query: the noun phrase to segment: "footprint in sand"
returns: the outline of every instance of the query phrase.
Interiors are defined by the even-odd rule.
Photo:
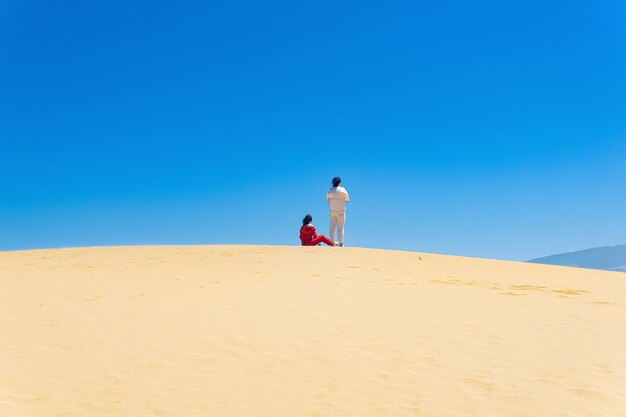
[[[526,296],[529,294],[523,293],[518,293],[511,291],[507,292],[500,293],[503,295],[516,296]]]
[[[514,290],[520,290],[533,291],[546,292],[547,287],[543,286],[525,285],[513,285],[509,287]]]
[[[91,297],[83,297],[82,300],[85,301],[98,301],[104,298],[103,296],[93,296]]]
[[[618,305],[618,303],[616,303],[605,301],[595,301],[590,303],[591,304],[604,305],[615,306],[613,305]]]
[[[601,391],[599,390],[595,390],[579,388],[566,388],[568,391],[580,397],[585,398],[597,399],[601,399],[605,398],[605,394]]]
[[[564,289],[545,289],[546,287],[520,285],[516,285],[509,288],[516,290],[516,291],[503,292],[500,294],[514,296],[529,295],[528,293],[522,292],[515,292],[518,291],[529,291],[545,293],[552,293],[559,294],[558,297],[563,298],[572,298],[568,296],[575,295],[581,295],[586,294],[591,292],[586,290]]]
[[[570,295],[581,295],[583,294],[590,293],[590,291],[584,290],[568,289],[564,289],[562,290],[551,290],[551,292],[556,293]]]
[[[494,388],[495,384],[485,380],[476,378],[465,378],[464,377],[463,382],[469,385],[479,388],[487,390],[490,390]]]

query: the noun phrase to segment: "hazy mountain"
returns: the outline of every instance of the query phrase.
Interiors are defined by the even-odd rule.
[[[608,246],[595,248],[573,252],[554,255],[529,260],[528,262],[546,264],[587,268],[626,272],[626,245],[619,245],[617,246]]]

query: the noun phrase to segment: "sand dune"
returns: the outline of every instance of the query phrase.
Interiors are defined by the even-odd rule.
[[[350,248],[234,246],[184,246],[176,247],[128,247],[0,252],[0,417],[170,416],[175,417],[417,416],[544,417],[573,416],[626,416],[626,277],[621,273],[414,253]]]

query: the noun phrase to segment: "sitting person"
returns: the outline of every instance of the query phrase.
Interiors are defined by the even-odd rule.
[[[324,243],[330,246],[334,246],[334,243],[332,242],[326,237],[322,235],[317,235],[315,227],[311,224],[312,220],[312,216],[308,213],[303,220],[303,225],[300,230],[300,238],[303,246],[314,246],[319,244],[323,242]]]

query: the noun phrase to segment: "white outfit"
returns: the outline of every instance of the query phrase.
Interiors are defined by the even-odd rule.
[[[346,208],[346,204],[349,200],[349,196],[345,188],[339,186],[339,187],[331,187],[326,196],[328,204],[330,205],[330,231],[329,235],[330,240],[334,242],[334,235],[335,229],[337,229],[339,242],[342,246],[344,242],[344,227],[346,216],[345,210]]]

